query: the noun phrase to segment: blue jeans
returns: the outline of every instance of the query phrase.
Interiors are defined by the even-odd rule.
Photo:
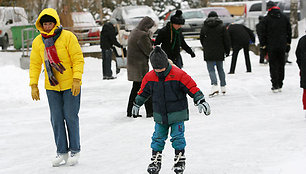
[[[110,49],[104,49],[106,50],[102,50],[102,63],[103,77],[112,77],[111,63],[112,59],[112,50]]]
[[[165,142],[168,136],[169,128],[170,126],[171,130],[170,136],[173,137],[169,140],[172,142],[172,147],[176,150],[182,150],[185,148],[186,144],[184,133],[185,129],[184,122],[177,122],[179,123],[174,123],[170,125],[166,124],[163,124],[155,123],[155,130],[153,134],[152,139],[151,147],[154,151],[158,151],[159,152],[163,150],[165,145]]]
[[[77,96],[73,96],[70,88],[69,90],[61,91],[46,90],[49,104],[51,118],[51,122],[53,130],[56,145],[57,149],[57,153],[68,153],[69,149],[72,153],[76,153],[80,151],[80,146],[79,123],[79,119],[78,114],[80,107],[80,97],[81,93]],[[68,147],[66,128],[67,127],[69,145]]]
[[[223,61],[206,61],[207,65],[207,67],[211,81],[211,85],[216,85],[218,84],[215,71],[215,65],[216,65],[220,81],[220,85],[223,86],[227,85],[226,84],[225,77],[225,73],[223,67]]]

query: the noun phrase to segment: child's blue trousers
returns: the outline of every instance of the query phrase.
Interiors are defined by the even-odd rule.
[[[160,152],[164,149],[165,143],[166,140],[168,136],[169,128],[171,128],[171,130],[170,134],[171,138],[170,140],[172,143],[172,147],[176,150],[182,150],[185,148],[186,144],[184,133],[185,129],[184,122],[178,122],[170,125],[166,124],[163,124],[155,123],[155,130],[152,137],[152,141],[151,146],[152,150],[159,152]]]

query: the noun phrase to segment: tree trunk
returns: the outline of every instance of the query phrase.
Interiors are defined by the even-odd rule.
[[[292,30],[292,38],[298,38],[298,15],[297,11],[298,7],[298,1],[296,0],[291,0],[290,11],[290,19]]]

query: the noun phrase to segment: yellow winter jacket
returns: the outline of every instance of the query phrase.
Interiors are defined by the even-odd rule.
[[[59,84],[55,86],[51,86],[49,82],[44,60],[44,54],[45,46],[42,39],[42,35],[38,35],[34,40],[32,44],[32,49],[30,57],[30,68],[29,72],[30,76],[30,86],[34,84],[38,84],[39,77],[41,72],[41,66],[43,62],[45,70],[44,72],[45,76],[45,88],[48,90],[63,91],[71,88],[72,86],[73,78],[82,79],[84,63],[83,53],[82,52],[76,36],[71,32],[63,29],[55,44],[58,56],[66,70],[62,74],[54,69],[52,68],[54,74]],[[39,16],[35,24],[37,29],[42,33],[49,35],[53,35],[55,30],[60,26],[60,22],[59,17],[56,11],[51,8],[47,8],[42,11]],[[54,28],[48,33],[44,32],[42,26],[39,22],[42,16],[47,14],[55,18],[57,22]]]

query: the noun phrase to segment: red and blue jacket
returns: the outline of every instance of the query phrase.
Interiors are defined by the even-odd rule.
[[[187,73],[180,69],[176,67],[169,64],[168,68],[164,71],[162,75],[152,70],[146,74],[142,81],[141,87],[135,100],[135,103],[140,106],[144,104],[146,100],[150,97],[152,97],[153,107],[153,111],[154,121],[161,124],[170,124],[183,121],[189,120],[188,102],[187,99],[186,94],[193,98],[195,103],[201,99],[205,97],[195,82]]]

